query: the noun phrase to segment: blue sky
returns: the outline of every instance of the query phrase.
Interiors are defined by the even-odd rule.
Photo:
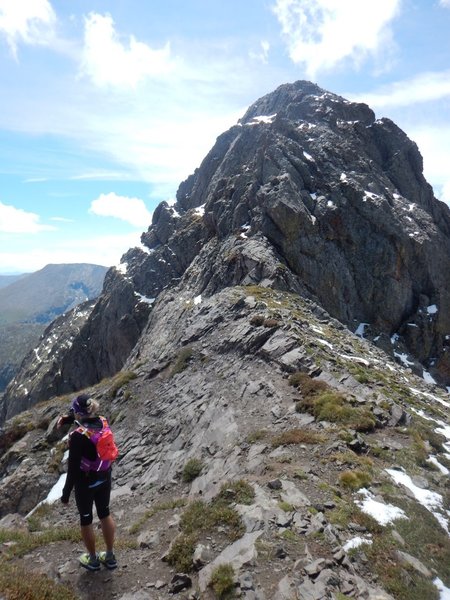
[[[284,83],[306,78],[346,98],[367,102],[379,117],[389,116],[418,144],[424,158],[425,174],[439,199],[450,202],[450,0],[188,0],[112,0],[108,2],[91,0],[0,0],[0,273],[34,271],[51,262],[88,262],[110,266],[118,263],[123,252],[139,243],[140,234],[150,226],[152,211],[161,200],[173,200],[178,184],[195,170],[220,133],[235,123],[253,101]]]

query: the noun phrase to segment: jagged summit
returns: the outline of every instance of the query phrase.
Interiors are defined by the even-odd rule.
[[[72,346],[58,360],[63,374],[52,394],[76,390],[82,381],[89,385],[118,371],[145,329],[148,316],[165,294],[212,295],[228,286],[255,284],[296,292],[310,299],[351,330],[359,332],[421,374],[442,384],[450,384],[450,362],[447,350],[450,327],[450,213],[448,207],[434,198],[432,189],[423,176],[421,155],[416,145],[390,119],[376,119],[372,110],[364,104],[352,103],[309,82],[302,81],[281,86],[254,103],[237,124],[221,135],[196,172],[180,185],[175,206],[162,202],[155,210],[152,223],[141,239],[147,251],[136,248],[125,253],[121,270],[110,270],[103,293]],[[20,373],[5,395],[8,416],[13,413],[15,402],[23,408],[48,395],[47,386],[41,385],[45,364],[26,369],[27,391]]]

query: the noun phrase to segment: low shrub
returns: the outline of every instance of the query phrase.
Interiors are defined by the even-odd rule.
[[[196,545],[196,536],[192,535],[181,534],[174,540],[166,557],[168,564],[174,566],[177,571],[185,573],[192,571],[192,560]]]
[[[325,440],[324,436],[314,431],[303,429],[292,429],[275,436],[272,440],[272,447],[278,447],[284,445],[307,444],[316,444],[324,441]]]
[[[230,503],[251,504],[254,498],[254,491],[252,487],[242,480],[223,485],[218,495],[209,503],[198,500],[189,504],[181,516],[180,523],[181,534],[173,544],[167,557],[168,563],[174,565],[179,570],[187,572],[192,569],[192,559],[196,544],[202,535],[210,535],[217,528],[231,541],[239,539],[245,532],[245,528],[237,511],[232,507]]]
[[[111,385],[108,391],[110,398],[114,399],[121,388],[137,377],[136,373],[132,371],[122,371],[112,378]]]
[[[255,327],[257,327],[262,326],[265,320],[265,317],[262,315],[253,315],[250,320],[250,324]]]
[[[203,468],[203,464],[201,460],[196,458],[192,458],[188,460],[183,469],[182,478],[185,483],[190,483],[199,476]]]
[[[212,571],[209,585],[215,594],[219,599],[223,600],[234,597],[235,581],[235,575],[233,566],[230,564],[220,564]]]
[[[228,504],[232,502],[239,504],[249,505],[253,503],[255,496],[254,488],[250,484],[243,480],[236,480],[236,481],[224,484],[221,488],[219,493],[215,499],[215,503],[222,502]]]
[[[309,395],[296,403],[296,412],[308,412],[314,415],[317,420],[344,424],[358,431],[372,431],[375,427],[376,423],[376,419],[369,409],[365,408],[352,406],[344,395],[330,389],[325,391]]]
[[[0,589],[2,593],[2,597],[13,600],[41,600],[45,599],[58,600],[76,600],[79,596],[72,590],[64,585],[56,583],[45,575],[37,574],[2,561],[0,568]]]
[[[329,385],[325,382],[321,380],[311,377],[307,374],[302,372],[296,372],[289,376],[288,382],[292,386],[298,388],[301,392],[303,397],[306,398],[317,394],[330,389]]]
[[[340,474],[339,479],[341,485],[345,487],[354,491],[368,486],[371,482],[372,478],[370,474],[364,471],[354,470],[353,471],[347,470]]]
[[[185,370],[188,366],[188,365],[192,358],[194,353],[192,347],[183,347],[179,352],[176,359],[174,364],[171,370],[171,377]]]

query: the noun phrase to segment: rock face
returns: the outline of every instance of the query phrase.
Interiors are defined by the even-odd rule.
[[[138,339],[148,315],[150,305],[137,296],[132,285],[113,268],[107,274],[102,294],[98,301],[87,302],[55,320],[45,331],[38,346],[26,357],[17,376],[10,383],[1,402],[0,422],[44,399],[78,390],[112,375],[121,369],[128,355]]]
[[[28,352],[37,345],[41,336],[47,327],[54,319],[85,301],[97,298],[102,290],[104,277],[107,269],[102,266],[80,263],[82,264],[51,264],[34,273],[17,277],[4,277],[9,283],[3,286],[0,279],[0,392],[3,392],[18,371],[22,361]]]
[[[238,124],[220,136],[198,169],[179,188],[175,206],[162,202],[154,212],[152,225],[141,237],[146,250],[133,248],[122,258],[122,270],[109,271],[103,293],[71,346],[63,355],[64,373],[61,383],[51,389],[37,376],[33,395],[20,392],[27,379],[24,370],[6,392],[3,414],[14,414],[16,409],[61,392],[95,382],[121,368],[144,329],[154,299],[171,292],[189,297],[210,296],[229,286],[255,284],[295,292],[311,300],[353,331],[357,330],[420,373],[428,370],[439,384],[450,384],[449,334],[450,326],[450,211],[446,205],[436,200],[422,173],[422,159],[416,145],[389,119],[376,120],[373,111],[364,104],[353,103],[305,81],[282,86],[253,104]]]

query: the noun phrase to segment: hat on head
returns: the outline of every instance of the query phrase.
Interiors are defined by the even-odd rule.
[[[83,415],[89,415],[90,396],[86,394],[81,394],[74,399],[72,403],[72,409],[76,414]]]

